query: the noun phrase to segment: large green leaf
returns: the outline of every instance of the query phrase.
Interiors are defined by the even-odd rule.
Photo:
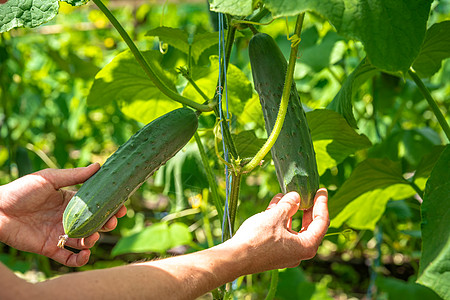
[[[434,24],[427,30],[424,42],[421,48],[419,55],[414,62],[413,67],[419,76],[424,77],[429,77],[436,73],[440,69],[442,61],[450,56],[450,20]]]
[[[319,174],[323,174],[327,168],[331,168],[342,162],[345,158],[359,150],[370,147],[371,143],[366,136],[358,134],[353,128],[351,128],[341,114],[335,112],[330,110],[321,110],[319,109],[306,113],[308,124],[311,131],[311,135],[313,142],[317,160]]]
[[[54,18],[58,14],[59,5],[58,0],[8,0],[6,3],[0,4],[0,33],[5,32],[18,27],[36,27]]]
[[[192,236],[187,226],[182,223],[174,223],[169,226],[167,222],[157,223],[147,227],[138,233],[121,238],[113,249],[110,255],[114,256],[126,253],[133,253],[156,252],[162,253],[174,247],[191,243],[192,239]]]
[[[415,178],[424,177],[426,177],[425,178],[430,176],[431,172],[439,158],[445,148],[445,146],[440,145],[438,146],[434,146],[428,154],[422,156],[421,160],[417,167],[416,171],[414,175]]]
[[[264,120],[262,108],[260,103],[258,93],[254,92],[249,100],[245,104],[244,108],[237,116],[237,122],[243,127],[249,127],[254,128],[254,127],[263,129],[265,133],[264,124]]]
[[[258,2],[254,0],[213,0],[210,5],[210,10],[228,14],[242,16],[250,15],[255,7],[252,2]]]
[[[189,48],[192,48],[190,53],[195,62],[197,62],[202,53],[207,49],[212,46],[218,43],[219,39],[218,36],[218,32],[210,32],[199,34],[194,35],[192,43],[189,39],[187,32],[181,29],[176,28],[164,27],[157,27],[147,32],[146,36],[158,36],[159,39],[183,52],[188,55],[189,53]]]
[[[118,102],[122,110],[126,115],[143,123],[147,123],[160,116],[176,108],[181,107],[180,104],[170,99],[160,91],[146,75],[130,51],[124,51],[118,55],[96,75],[87,100],[89,105],[101,106],[114,101]],[[169,79],[168,74],[161,70],[158,62],[161,58],[161,54],[157,51],[146,51],[142,53],[149,64],[150,64],[158,75],[168,87],[176,91],[174,83]]]
[[[234,141],[238,152],[241,158],[250,158],[254,156],[264,144],[266,140],[265,139],[261,139],[257,137],[254,131],[243,131],[238,134],[233,136]],[[270,159],[271,155],[269,151],[265,159]]]
[[[389,200],[398,200],[407,198],[412,196],[417,192],[411,187],[404,184],[394,184],[384,188],[374,189],[364,193],[353,200],[336,216],[332,220],[330,226],[337,228],[341,226],[344,223],[355,229],[363,230],[365,229],[370,230],[374,230],[377,223],[384,213]]]
[[[423,202],[421,207],[422,221],[422,254],[420,262],[418,282],[432,289],[444,299],[450,299],[450,192],[450,146],[447,145],[432,171],[426,185]]]
[[[367,80],[373,76],[377,71],[375,67],[369,63],[367,59],[363,59],[360,63],[346,79],[340,90],[331,103],[326,108],[333,110],[342,114],[347,121],[352,127],[357,128],[357,124],[353,114],[353,107],[352,102],[354,91]]]
[[[227,70],[227,85],[229,106],[231,113],[242,112],[245,104],[252,96],[252,86],[246,75],[238,68],[230,63]],[[217,56],[210,56],[211,66],[208,68],[194,68],[192,76],[199,88],[211,99],[213,98],[216,92],[217,80],[219,73],[219,64]],[[204,102],[204,100],[190,83],[189,83],[183,91],[184,96],[198,102]],[[225,93],[223,93],[223,106],[225,110]]]
[[[329,204],[330,218],[333,219],[352,201],[365,193],[379,189],[383,189],[396,184],[407,184],[407,181],[403,177],[400,163],[391,161],[387,159],[379,159],[369,158],[359,164],[354,170],[350,176],[339,189],[334,196],[330,199]]]
[[[321,176],[327,169],[334,167],[350,155],[354,154],[356,151],[370,147],[371,143],[366,136],[358,134],[354,129],[350,127],[342,115],[331,110],[319,109],[306,113],[308,124],[310,129],[318,167],[318,171]],[[244,110],[238,118],[240,124],[255,122],[257,128],[264,128],[264,123],[261,106],[258,97],[254,96],[246,104]]]
[[[388,295],[388,299],[397,299],[420,300],[437,300],[442,299],[430,289],[420,285],[413,282],[406,282],[402,280],[394,278],[384,277],[378,276],[376,280],[376,284],[380,292],[387,293]]]
[[[314,46],[303,48],[303,44],[300,44],[299,53],[300,57],[298,61],[307,65],[311,67],[314,72],[319,72],[323,69],[329,66],[331,61],[331,55],[334,47],[337,42],[343,39],[343,38],[333,31],[328,31],[327,33],[318,44],[315,44]]]
[[[340,34],[360,40],[363,44],[370,62],[379,69],[389,72],[407,71],[418,54],[425,34],[428,17],[432,0],[399,0],[395,1],[377,0],[370,1],[366,0],[293,0],[289,1],[269,0],[261,0],[272,13],[273,17],[293,16],[306,11],[315,11],[329,20]],[[211,6],[212,10],[243,16],[251,14],[253,0],[236,1],[232,0],[214,0]]]

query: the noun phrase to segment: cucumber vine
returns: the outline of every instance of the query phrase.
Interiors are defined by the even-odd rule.
[[[105,15],[110,21],[115,28],[119,33],[127,45],[139,64],[143,69],[146,74],[159,90],[167,96],[175,101],[188,106],[194,108],[199,111],[204,112],[212,111],[215,107],[215,103],[200,104],[185,97],[179,94],[171,89],[160,79],[156,73],[145,59],[142,54],[139,50],[123,27],[114,16],[109,9],[105,6],[101,0],[93,0],[93,1]]]

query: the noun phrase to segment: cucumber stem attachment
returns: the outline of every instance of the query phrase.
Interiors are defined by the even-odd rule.
[[[298,49],[298,43],[293,43],[291,47],[288,69],[286,74],[285,83],[283,89],[282,97],[276,121],[272,130],[268,138],[265,143],[262,147],[247,165],[242,169],[245,174],[252,171],[268,153],[276,141],[278,137],[284,122],[287,110],[293,78],[295,67]],[[299,36],[301,32],[304,16],[304,12],[297,17],[294,35]]]
[[[64,234],[65,235],[60,235],[59,238],[57,245],[57,247],[62,248],[64,248],[64,246],[68,239],[69,238],[68,235]]]
[[[173,100],[196,109],[196,110],[204,112],[212,111],[215,105],[211,104],[201,104],[191,100],[179,94],[168,87],[158,76],[144,57],[132,40],[128,34],[119,22],[114,16],[109,9],[105,6],[101,0],[92,0],[105,15],[110,21],[115,28],[119,33],[129,48],[132,53],[139,64],[143,69],[146,74],[153,83],[160,91]]]

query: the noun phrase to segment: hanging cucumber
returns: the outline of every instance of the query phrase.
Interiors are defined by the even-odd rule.
[[[197,130],[198,122],[196,111],[186,108],[179,108],[156,119],[142,128],[117,150],[93,176],[86,181],[70,201],[63,214],[63,224],[65,235],[61,236],[58,246],[63,247],[68,237],[75,238],[86,237],[99,230],[112,215],[114,215],[128,197],[141,186],[143,182],[172,157],[188,142]]]
[[[313,205],[314,197],[319,185],[319,177],[315,155],[307,120],[294,82],[291,88],[289,102],[284,123],[280,133],[274,145],[271,149],[272,158],[274,162],[279,183],[283,193],[297,191],[301,197],[300,209],[308,209]],[[281,99],[287,68],[287,62],[278,46],[271,36],[263,33],[257,33],[251,39],[249,45],[249,55],[255,88],[259,95],[264,117],[267,134],[270,135],[276,120]]]

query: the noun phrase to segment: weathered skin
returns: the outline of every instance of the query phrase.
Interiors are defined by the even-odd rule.
[[[319,186],[319,179],[315,154],[307,121],[295,84],[293,83],[291,89],[289,102],[284,123],[277,140],[271,150],[272,158],[275,165],[278,180],[283,193],[294,191],[298,192],[301,197],[300,209],[310,208],[313,204],[314,196]],[[266,130],[269,136],[276,121],[281,100],[287,67],[287,62],[277,44],[268,34],[258,33],[251,38],[249,45],[249,55],[255,88],[258,93],[264,116]]]

